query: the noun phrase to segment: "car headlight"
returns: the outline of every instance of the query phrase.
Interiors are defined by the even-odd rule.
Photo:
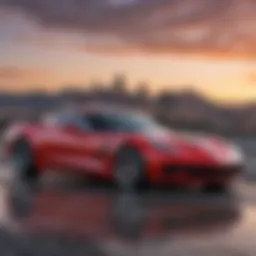
[[[162,151],[169,151],[171,150],[171,146],[168,144],[164,142],[155,141],[151,141],[151,145],[155,148]]]
[[[231,144],[230,147],[230,156],[231,160],[237,163],[243,163],[244,159],[244,155],[241,149],[241,148],[234,144]]]
[[[168,141],[161,140],[157,139],[154,139],[150,138],[149,141],[152,147],[160,151],[167,152],[172,152],[176,151],[176,147],[173,145]]]

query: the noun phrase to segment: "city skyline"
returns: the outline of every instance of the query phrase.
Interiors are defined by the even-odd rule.
[[[47,91],[56,91],[71,83],[82,87],[92,81],[107,82],[111,80],[113,74],[120,73],[127,75],[131,91],[137,83],[144,82],[148,83],[153,93],[164,90],[181,90],[189,87],[215,101],[226,102],[240,102],[256,100],[255,73],[256,64],[254,46],[250,43],[255,39],[247,23],[247,30],[243,27],[243,32],[250,34],[244,36],[248,41],[235,41],[236,45],[219,46],[219,41],[212,40],[200,42],[204,29],[213,26],[210,21],[205,21],[206,17],[201,17],[202,21],[196,21],[202,27],[195,27],[195,21],[193,15],[186,14],[189,26],[177,45],[166,35],[177,33],[176,27],[164,32],[165,37],[158,35],[164,21],[159,19],[159,15],[166,6],[168,1],[150,1],[146,3],[140,0],[93,1],[83,0],[84,13],[79,12],[79,6],[75,6],[73,0],[64,1],[69,6],[60,6],[57,1],[48,1],[41,2],[37,0],[38,6],[33,5],[31,1],[18,1],[0,0],[0,90],[16,92],[32,90],[42,86]],[[238,11],[229,12],[224,16],[218,11],[214,17],[222,20],[229,15],[230,25],[234,15],[244,15],[243,22],[253,21],[254,17],[250,16],[250,6],[251,0],[245,0]],[[219,8],[215,1],[206,0],[202,10],[205,14],[214,8]],[[155,15],[152,21],[139,15],[138,9]],[[185,10],[187,5],[185,0],[182,6],[177,5],[175,10]],[[181,12],[180,16],[175,18],[181,22],[185,14]],[[195,7],[191,8],[191,13],[198,14]],[[144,34],[154,31],[154,37]],[[195,4],[199,5],[201,0],[193,0]],[[105,20],[101,18],[102,13],[106,13]],[[219,28],[221,24],[213,23]],[[172,22],[177,23],[174,17]]]

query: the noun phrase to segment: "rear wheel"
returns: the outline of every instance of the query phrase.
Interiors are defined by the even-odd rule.
[[[114,166],[114,178],[115,182],[120,189],[124,191],[128,191],[144,187],[146,183],[146,180],[144,171],[142,158],[137,150],[134,149],[129,147],[125,147],[119,151],[116,157],[115,165]]]
[[[37,187],[38,183],[38,173],[34,165],[33,157],[33,153],[28,143],[24,140],[20,140],[14,145],[11,157],[11,161],[13,174],[10,185],[9,190],[9,201],[11,209],[11,214],[17,217],[24,217],[28,212],[29,206],[33,197],[34,192]]]
[[[24,182],[32,184],[37,182],[38,180],[38,173],[34,163],[33,154],[32,150],[30,146],[26,141],[27,140],[19,140],[14,146],[11,159],[13,167],[14,177]]]

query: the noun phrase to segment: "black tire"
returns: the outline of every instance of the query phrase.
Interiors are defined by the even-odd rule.
[[[222,185],[206,185],[203,190],[205,192],[211,194],[223,194],[227,192],[228,190],[228,188],[226,186]]]
[[[147,182],[144,170],[144,166],[143,161],[141,156],[137,150],[130,147],[123,147],[117,154],[115,161],[114,168],[114,180],[119,189],[123,191],[129,191],[136,190],[140,188],[144,188],[146,186]]]
[[[27,216],[29,212],[34,196],[34,192],[36,192],[38,187],[38,173],[34,165],[32,151],[28,143],[24,140],[20,140],[14,145],[10,161],[11,160],[13,167],[13,176],[10,183],[9,190],[9,196],[8,198],[10,210],[10,214],[14,217],[22,218]],[[21,161],[24,160],[24,162]]]
[[[14,178],[30,184],[36,183],[38,180],[38,172],[35,166],[34,161],[33,152],[29,144],[26,140],[22,139],[18,141],[14,145],[11,156],[11,161],[13,166],[13,170]]]

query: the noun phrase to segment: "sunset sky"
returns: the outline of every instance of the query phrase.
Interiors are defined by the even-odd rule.
[[[179,22],[188,17],[189,26],[186,31],[176,27],[176,20],[172,21],[173,27],[162,26],[161,12],[166,11],[166,3],[173,1],[113,0],[84,0],[80,1],[72,0],[59,1],[55,0],[0,0],[0,90],[5,91],[20,91],[43,88],[49,91],[54,91],[68,85],[75,84],[82,87],[92,81],[109,82],[115,73],[122,73],[127,75],[130,88],[134,90],[136,83],[144,81],[148,83],[153,93],[163,89],[177,90],[185,88],[192,88],[217,101],[239,101],[256,100],[256,67],[255,46],[251,42],[256,42],[254,37],[248,32],[246,44],[243,36],[234,49],[232,43],[212,40],[208,30],[204,32],[215,24],[215,28],[219,28],[222,24],[212,21],[206,23],[201,21],[195,24],[195,18],[190,14],[194,11],[196,16],[200,15],[192,8],[186,15],[185,11],[188,1],[183,0],[184,4],[175,6],[176,14],[181,7],[180,16],[176,17]],[[178,33],[174,40],[169,36],[179,32],[185,34],[182,38]],[[211,11],[214,6],[206,6],[201,12]],[[193,2],[200,5],[201,0],[191,0],[188,6]],[[218,1],[206,0],[212,5]],[[150,20],[146,14],[156,16]],[[244,10],[250,10],[249,5]],[[204,38],[203,33],[208,34]],[[249,3],[253,1],[244,0]]]

